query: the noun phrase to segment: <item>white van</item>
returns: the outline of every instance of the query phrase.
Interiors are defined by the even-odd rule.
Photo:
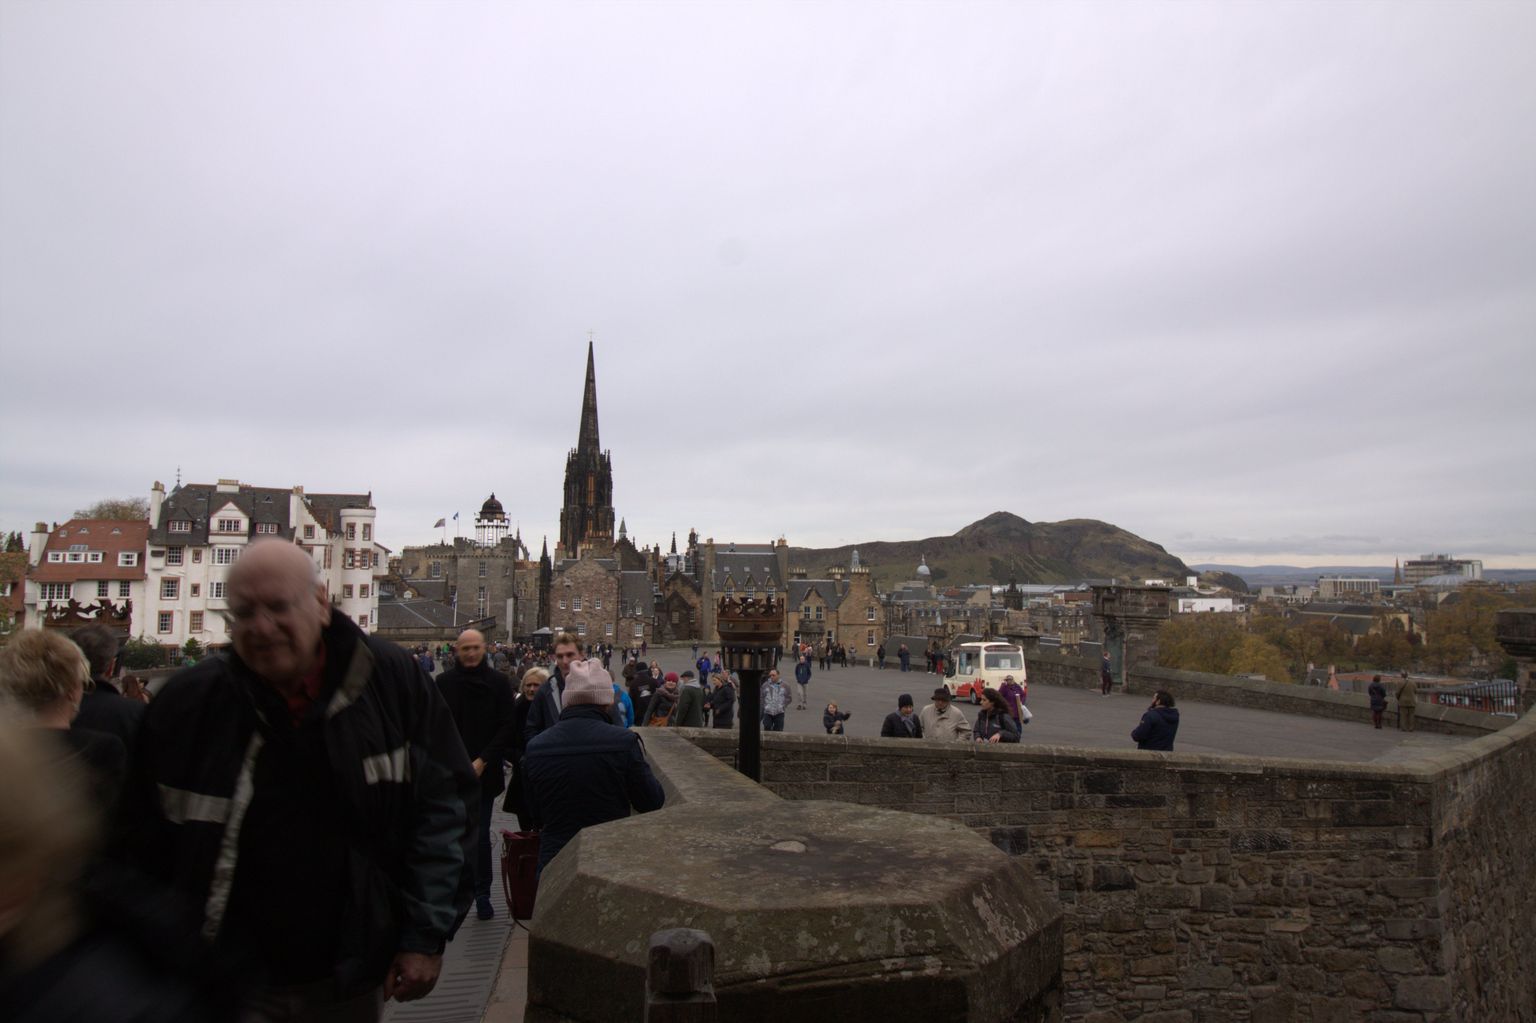
[[[1027,679],[1023,648],[1016,644],[998,641],[962,643],[951,649],[946,656],[946,677],[944,683],[956,700],[967,698],[979,705],[982,689],[989,688],[1000,691],[1005,677],[1010,674],[1027,693]]]

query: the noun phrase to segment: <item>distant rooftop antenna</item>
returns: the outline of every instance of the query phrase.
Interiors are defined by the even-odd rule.
[[[176,472],[176,488],[180,488],[181,484],[181,468],[179,464],[178,464]]]

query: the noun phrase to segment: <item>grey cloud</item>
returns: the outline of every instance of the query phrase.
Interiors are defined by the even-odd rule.
[[[469,513],[494,489],[532,540],[556,527],[564,452],[574,442],[586,331],[596,330],[604,441],[614,452],[618,512],[645,543],[697,526],[708,535],[814,544],[946,534],[1001,506],[1033,520],[1103,517],[1197,561],[1204,550],[1360,551],[1477,548],[1536,565],[1532,326],[1536,326],[1536,144],[1514,127],[1536,121],[1536,14],[1526,5],[1267,7],[1190,4],[1064,6],[642,5],[55,4],[10,7],[0,57],[0,341],[15,388],[1,413],[0,522],[12,529],[173,475],[374,491],[387,544],[421,542],[441,514]],[[92,384],[61,413],[59,378]],[[117,441],[111,459],[70,438],[105,435]]]

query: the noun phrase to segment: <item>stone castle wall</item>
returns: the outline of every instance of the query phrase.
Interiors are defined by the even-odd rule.
[[[1435,900],[1440,913],[1440,934],[1452,1011],[1461,1020],[1536,1020],[1536,935],[1536,888],[1530,883],[1529,868],[1536,860],[1536,800],[1531,797],[1536,774],[1536,714],[1527,713],[1516,726],[1431,761],[1439,770],[1433,786],[1434,847],[1436,855]]]
[[[943,816],[966,824],[1029,865],[1066,911],[1064,981],[1067,1018],[1100,1023],[1123,1020],[1441,1020],[1521,1017],[1536,1001],[1531,894],[1519,892],[1536,848],[1528,785],[1536,762],[1536,716],[1424,763],[1389,768],[1270,759],[1023,746],[1003,749],[923,742],[771,735],[763,743],[763,783],[783,798],[839,800]],[[727,761],[734,756],[734,735],[699,730],[688,734],[703,748]]]
[[[1179,700],[1240,706],[1306,716],[1369,722],[1369,700],[1365,694],[1332,691],[1325,688],[1275,682],[1238,679],[1227,676],[1154,667],[1133,667],[1127,676],[1127,692],[1149,696],[1159,689],[1168,689]],[[1069,656],[1033,648],[1026,656],[1030,685],[1041,684],[1096,690],[1100,684],[1097,660]],[[1514,719],[1430,704],[1421,692],[1416,715],[1417,729],[1444,734],[1481,736],[1508,726]],[[1396,699],[1389,699],[1388,719],[1396,714]],[[1389,694],[1396,691],[1392,679],[1386,678]]]

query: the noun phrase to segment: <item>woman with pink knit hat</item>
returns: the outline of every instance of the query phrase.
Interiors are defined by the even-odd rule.
[[[577,660],[569,667],[559,721],[529,741],[523,764],[526,796],[530,813],[540,831],[539,873],[585,827],[627,817],[632,812],[647,812],[661,808],[665,795],[646,762],[638,733],[613,724],[609,710],[614,698],[613,680],[597,660]]]

